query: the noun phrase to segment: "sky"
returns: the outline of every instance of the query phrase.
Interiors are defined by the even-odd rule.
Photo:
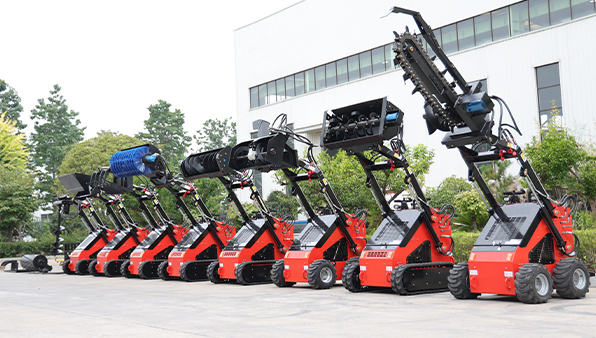
[[[25,132],[29,134],[33,131],[30,113],[39,99],[49,97],[54,84],[58,84],[69,108],[78,112],[82,127],[86,126],[85,139],[95,137],[100,130],[110,130],[132,135],[143,130],[143,121],[149,117],[148,107],[162,99],[172,104],[171,109],[180,109],[186,116],[185,130],[193,136],[207,118],[235,117],[235,57],[233,31],[299,2],[298,0],[174,1],[47,1],[0,1],[0,24],[3,32],[0,44],[0,77],[18,91],[24,110],[20,119],[28,126]]]

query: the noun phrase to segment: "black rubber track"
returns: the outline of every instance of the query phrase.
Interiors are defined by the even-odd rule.
[[[90,261],[91,260],[80,260],[76,263],[75,268],[75,272],[80,275],[88,275],[89,273],[88,268]]]
[[[218,273],[219,266],[219,262],[220,261],[216,260],[209,265],[207,269],[207,275],[209,279],[212,283],[217,284],[228,282],[228,280],[226,279],[221,279]]]
[[[75,273],[74,271],[70,270],[69,266],[70,262],[70,259],[66,259],[63,263],[62,265],[62,269],[64,273],[71,275]]]
[[[126,260],[121,264],[120,271],[122,275],[123,276],[127,278],[136,278],[137,276],[132,274],[129,270],[128,268],[130,265],[130,260]]]
[[[101,276],[103,276],[103,274],[96,271],[97,260],[95,258],[94,261],[93,259],[89,265],[88,270],[88,271],[90,274],[96,277]]]

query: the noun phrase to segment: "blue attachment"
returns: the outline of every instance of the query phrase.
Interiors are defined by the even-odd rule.
[[[157,157],[158,156],[152,155],[148,155],[150,156],[146,156],[145,159],[147,162],[154,163]]]
[[[395,112],[396,113],[391,113],[386,115],[385,123],[386,122],[387,123],[395,122],[397,120],[398,116],[399,113]]]
[[[473,100],[475,101],[467,102],[466,105],[466,111],[469,112],[474,112],[478,111],[485,110],[487,109],[486,104],[481,100]]]
[[[121,151],[114,154],[110,159],[110,167],[112,172],[115,176],[120,178],[143,175],[153,173],[154,169],[149,167],[143,163],[143,156],[150,154],[150,150],[149,145]],[[153,156],[155,159],[155,156],[151,155],[147,157]]]

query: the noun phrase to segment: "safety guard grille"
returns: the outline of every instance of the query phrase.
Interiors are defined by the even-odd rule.
[[[534,248],[530,251],[529,256],[529,263],[552,264],[555,262],[553,234],[548,233],[542,238]]]
[[[522,226],[526,220],[526,217],[510,217],[507,221],[503,221],[499,220],[495,221],[485,238],[485,240],[490,241],[508,241],[512,239],[521,239],[522,237],[520,230]]]

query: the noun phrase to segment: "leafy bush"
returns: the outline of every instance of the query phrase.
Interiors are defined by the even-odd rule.
[[[0,258],[13,257],[19,257],[26,254],[43,254],[48,255],[51,250],[51,244],[55,242],[55,237],[47,234],[38,240],[33,242],[16,241],[12,242],[0,242]],[[69,234],[65,234],[61,237],[64,238],[64,243],[77,243],[82,241],[88,234],[87,232],[81,229],[79,229]]]

